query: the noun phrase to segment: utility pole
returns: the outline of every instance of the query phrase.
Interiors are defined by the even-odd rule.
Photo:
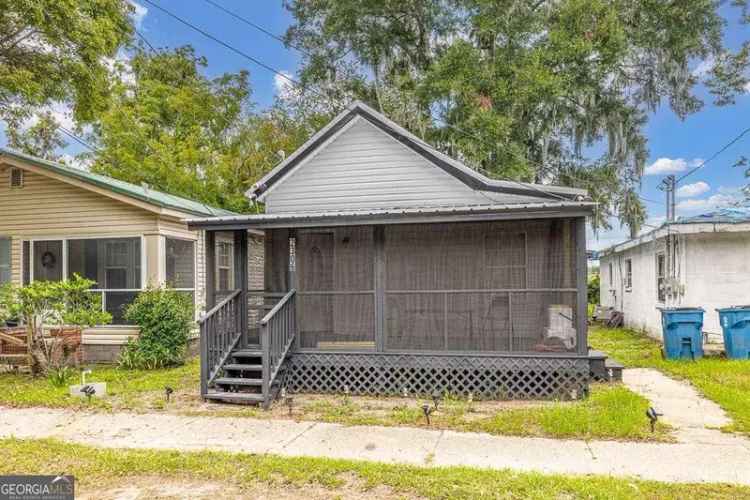
[[[668,175],[658,187],[665,192],[666,198],[666,229],[667,231],[665,244],[667,272],[668,282],[674,283],[676,276],[676,239],[671,233],[670,228],[676,217],[675,210],[675,201],[676,179],[674,175]]]

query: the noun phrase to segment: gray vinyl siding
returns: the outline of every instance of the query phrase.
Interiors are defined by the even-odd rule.
[[[363,119],[357,117],[353,124],[330,143],[321,147],[311,158],[294,170],[269,191],[265,200],[267,213],[280,213],[300,211],[318,211],[448,206],[483,205],[499,203],[519,203],[540,201],[539,198],[509,194],[476,191]]]

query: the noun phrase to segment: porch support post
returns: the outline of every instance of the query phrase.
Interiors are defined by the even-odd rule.
[[[235,285],[240,291],[238,307],[236,312],[239,316],[237,324],[241,334],[241,338],[240,343],[243,348],[247,347],[248,341],[248,316],[247,312],[248,298],[248,237],[247,230],[236,230],[234,233],[234,251]]]
[[[375,298],[375,344],[377,352],[383,352],[385,349],[385,335],[384,331],[385,321],[385,247],[385,227],[381,225],[374,227],[374,247],[375,267],[374,272]]]
[[[586,251],[586,217],[578,217],[575,222],[576,226],[576,253],[577,299],[577,323],[576,327],[577,333],[577,350],[579,354],[588,354],[588,338],[587,334],[588,324],[587,318],[588,310],[587,306],[588,274]]]
[[[205,272],[205,310],[208,311],[216,305],[216,276],[216,263],[215,258],[216,254],[215,239],[215,232],[211,230],[205,230],[204,239],[204,248],[205,256],[204,260]]]

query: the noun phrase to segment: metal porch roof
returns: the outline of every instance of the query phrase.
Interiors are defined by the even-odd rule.
[[[308,227],[332,225],[341,225],[454,221],[490,220],[557,217],[590,215],[597,203],[586,201],[539,202],[538,203],[441,207],[315,212],[278,213],[197,218],[186,220],[190,228],[197,229],[203,228],[212,229],[233,228]]]

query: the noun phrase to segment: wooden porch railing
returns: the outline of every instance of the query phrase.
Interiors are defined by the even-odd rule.
[[[270,391],[296,335],[296,290],[292,289],[266,314],[260,322],[260,337],[263,354],[263,396],[266,401],[270,401]]]
[[[240,303],[241,290],[236,290],[209,311],[198,321],[200,329],[200,343],[201,395],[205,397],[208,391],[208,387],[219,372],[222,366],[242,336],[240,316]]]

